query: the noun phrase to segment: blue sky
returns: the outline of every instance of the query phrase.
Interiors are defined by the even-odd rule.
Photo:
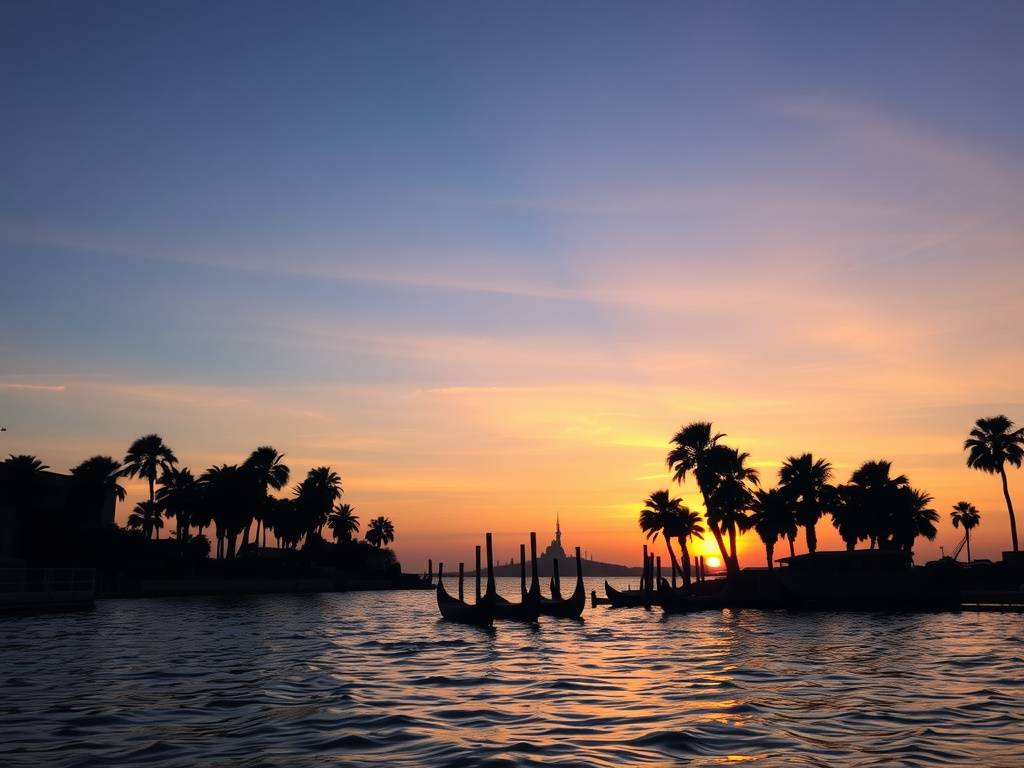
[[[665,439],[685,419],[724,416],[770,470],[788,452],[814,448],[846,467],[877,449],[902,460],[946,503],[964,487],[998,511],[998,489],[961,469],[958,442],[975,416],[1021,408],[1019,322],[1024,101],[1024,7],[1017,3],[41,3],[9,2],[0,7],[0,418],[10,424],[3,450],[36,452],[62,470],[94,451],[119,454],[135,435],[157,428],[197,468],[272,440],[306,467],[316,461],[338,463],[356,506],[395,517],[409,553],[418,555],[485,505],[497,516],[544,521],[557,509],[595,542],[619,537],[660,470]],[[450,509],[451,519],[427,521],[422,505]],[[513,452],[515,481],[496,471]],[[388,477],[394,465],[408,468],[403,484]]]

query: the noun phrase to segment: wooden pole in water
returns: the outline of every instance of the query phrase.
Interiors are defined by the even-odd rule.
[[[553,576],[551,582],[552,599],[561,599],[560,587],[559,564],[558,558],[553,558]]]
[[[459,601],[462,602],[464,601],[464,563],[460,561],[459,566],[459,578],[458,585]]]
[[[531,594],[535,589],[539,596],[539,579],[536,549],[536,532],[531,532],[530,536],[531,550]]]
[[[428,583],[432,583],[433,577],[433,568],[432,559],[428,559]]]
[[[656,561],[657,565],[656,587],[660,587],[662,577],[661,562],[661,558],[659,554]]]
[[[648,583],[648,567],[649,563],[648,556],[648,548],[646,544],[643,547],[643,573],[641,583],[641,589],[645,590],[649,588]]]
[[[706,576],[705,571],[705,559],[702,554],[699,559],[699,579],[702,583],[704,581]]]
[[[525,548],[525,544],[520,544],[520,556],[521,588],[521,596],[524,601],[527,595],[526,580]]]
[[[496,592],[493,570],[493,558],[492,537],[492,533],[486,533],[485,539],[486,547],[487,569],[487,596],[493,598]]]
[[[476,568],[475,572],[476,590],[476,600],[478,604],[481,599],[481,548],[478,544],[475,549],[475,560]]]
[[[677,586],[677,567],[675,562],[673,562],[672,572],[671,579],[671,585],[674,590]]]

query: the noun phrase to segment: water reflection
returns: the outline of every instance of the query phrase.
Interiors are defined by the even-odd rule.
[[[103,602],[92,615],[0,619],[0,737],[5,745],[3,765],[324,765],[617,765],[630,764],[859,765],[1016,764],[1024,738],[1019,615],[800,614],[743,610],[663,617],[659,611],[587,609],[584,622],[543,619],[539,627],[500,622],[492,633],[439,621],[431,592]],[[500,585],[514,596],[518,580]]]

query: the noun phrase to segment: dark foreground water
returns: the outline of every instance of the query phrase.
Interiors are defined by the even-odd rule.
[[[545,620],[535,629],[501,622],[493,633],[439,623],[432,592],[103,601],[92,614],[0,619],[0,766],[289,766],[590,765],[959,765],[1016,766],[1024,763],[1024,616],[1006,614],[887,615],[725,611],[664,618],[659,611],[587,609],[584,622]]]

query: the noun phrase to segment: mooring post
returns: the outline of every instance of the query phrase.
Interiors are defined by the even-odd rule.
[[[463,586],[464,580],[464,563],[460,561],[459,566],[459,574],[458,587],[459,601],[462,602],[464,601],[464,590]]]

